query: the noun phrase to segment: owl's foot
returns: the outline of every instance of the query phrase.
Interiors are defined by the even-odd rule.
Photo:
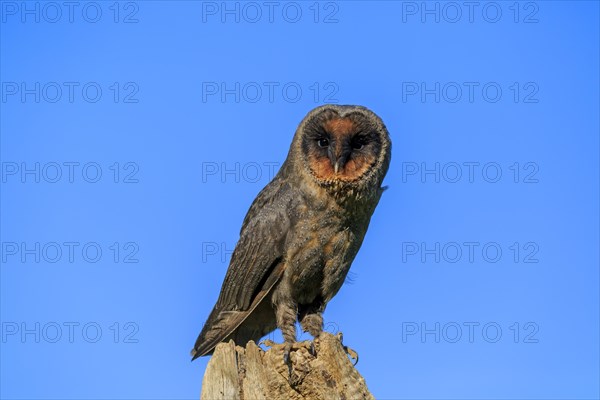
[[[284,342],[283,353],[283,361],[286,366],[287,364],[288,370],[291,383],[292,371],[292,362],[290,356],[292,350],[295,344],[291,342]],[[264,339],[258,344],[264,345],[272,348],[278,344],[269,339]]]
[[[357,352],[349,347],[343,344],[343,336],[342,332],[337,332],[336,336],[342,345],[344,350],[349,357],[353,360],[354,360],[353,365],[354,366],[358,363],[359,357]]]
[[[283,342],[283,361],[285,365],[286,365],[288,369],[290,385],[292,382],[292,363],[290,355],[295,343],[289,342]],[[276,346],[281,346],[270,339],[265,339],[261,341],[260,340],[259,345],[263,345],[267,347],[271,347],[272,348]]]
[[[306,342],[285,342],[281,345],[277,344],[273,342],[269,341],[271,343],[264,343],[267,345],[272,347],[277,346],[283,346],[283,360],[285,364],[291,364],[291,360],[290,355],[292,352],[296,352],[302,349],[306,349]],[[312,342],[311,345],[312,347]],[[309,351],[310,353],[310,348]]]
[[[301,383],[310,370],[309,365],[310,361],[315,359],[319,346],[318,341],[315,343],[307,341],[301,342],[286,342],[278,346],[283,346],[283,358],[284,364],[287,368],[287,371],[283,370],[281,372],[284,377],[286,377],[291,387],[295,387]]]
[[[275,364],[277,372],[282,378],[286,380],[291,387],[295,387],[299,385],[310,371],[310,362],[316,358],[315,354],[318,349],[318,340],[315,344],[315,349],[310,341],[295,342],[289,341],[285,341],[282,343],[275,343],[267,339],[259,342],[271,348],[265,353]]]
[[[283,360],[285,365],[286,363],[288,370],[288,382],[293,388],[294,384],[293,373],[292,362],[290,356],[291,351],[294,343],[289,342],[285,342],[285,344],[283,354]]]

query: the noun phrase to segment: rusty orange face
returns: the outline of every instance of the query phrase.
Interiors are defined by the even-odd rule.
[[[333,182],[337,181],[350,182],[359,180],[376,162],[381,149],[381,141],[379,136],[362,115],[357,113],[344,116],[343,118],[333,113],[308,126],[303,143],[303,148],[311,171],[318,180],[325,182]]]

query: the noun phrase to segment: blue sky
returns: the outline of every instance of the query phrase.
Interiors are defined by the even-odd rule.
[[[216,298],[245,213],[254,197],[283,162],[297,124],[309,110],[323,103],[364,104],[383,118],[393,141],[392,163],[385,182],[389,187],[375,213],[363,245],[351,269],[351,278],[325,310],[326,330],[344,333],[345,343],[361,354],[357,367],[378,399],[594,399],[599,397],[599,73],[599,7],[597,2],[365,2],[72,2],[1,2],[0,7],[1,155],[1,362],[0,397],[8,399],[197,399],[208,357],[189,363],[189,352]]]

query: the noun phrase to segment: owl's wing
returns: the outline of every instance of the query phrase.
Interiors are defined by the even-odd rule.
[[[192,351],[193,359],[211,352],[217,344],[227,338],[252,312],[282,277],[284,269],[283,258],[286,237],[291,225],[289,211],[294,208],[292,203],[297,200],[288,184],[281,184],[276,180],[263,189],[254,201],[244,221],[238,242],[236,246],[222,286],[219,298],[200,334]]]

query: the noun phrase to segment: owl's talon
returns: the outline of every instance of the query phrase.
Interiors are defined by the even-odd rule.
[[[292,348],[292,343],[286,342],[285,345],[283,355],[283,360],[285,364],[287,364],[290,368],[291,370],[291,360],[290,355]]]
[[[313,340],[310,344],[310,346],[309,351],[312,356],[316,358],[317,356],[317,348],[319,345],[320,343],[318,335],[316,338],[315,336]]]
[[[292,364],[290,355],[292,348],[293,344],[286,341],[283,354],[283,358],[284,364],[286,364],[288,368],[288,381],[291,387],[292,385],[293,387],[292,372]]]
[[[343,344],[343,333],[339,331],[336,335],[336,337],[340,342],[341,343],[344,350],[349,357],[353,360],[355,360],[352,365],[354,366],[358,363],[359,357],[357,352],[351,348]]]
[[[269,339],[265,339],[259,342],[259,346],[263,345],[267,347],[272,347],[276,345],[276,343]]]
[[[359,358],[358,353],[354,350],[347,346],[343,346],[344,350],[349,357],[353,360],[356,360],[353,362],[353,366],[357,366],[356,365],[358,362]]]

